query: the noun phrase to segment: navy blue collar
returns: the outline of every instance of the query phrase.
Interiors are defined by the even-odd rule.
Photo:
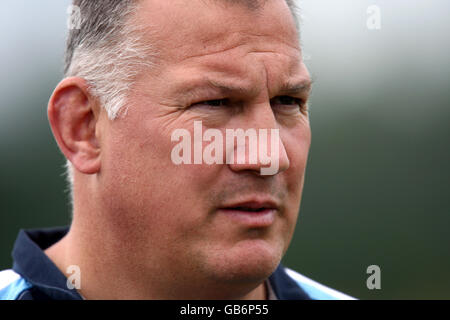
[[[269,278],[270,283],[276,295],[279,300],[311,300],[311,297],[289,276],[286,272],[284,267],[280,264],[275,271]]]
[[[61,227],[59,228],[20,230],[19,234],[15,243],[12,255],[14,260],[13,269],[33,285],[34,290],[38,290],[50,299],[81,300],[82,298],[78,292],[74,289],[68,289],[67,284],[67,278],[48,257],[43,251],[57,242],[66,235],[69,229],[68,227]],[[284,267],[280,264],[275,271],[269,278],[270,284],[278,299],[283,300],[307,300],[311,299],[305,291],[291,278],[286,273]]]
[[[69,230],[66,226],[61,228],[24,230],[20,230],[12,254],[14,260],[13,269],[32,284],[32,290],[38,290],[50,299],[63,300],[81,300],[82,298],[76,290],[67,288],[67,278],[48,257],[43,251],[61,239]]]

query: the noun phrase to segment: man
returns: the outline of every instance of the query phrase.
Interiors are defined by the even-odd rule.
[[[312,80],[302,60],[292,3],[284,0],[249,1],[227,0],[153,0],[101,1],[75,0],[81,16],[80,28],[70,31],[66,53],[66,78],[59,83],[49,101],[48,116],[55,139],[67,159],[73,198],[73,218],[70,229],[21,231],[15,244],[13,269],[0,273],[0,297],[14,299],[342,299],[350,297],[325,287],[279,264],[292,238],[298,214],[310,141],[310,132],[307,103]],[[235,146],[233,133],[239,134],[245,132],[243,140]]]

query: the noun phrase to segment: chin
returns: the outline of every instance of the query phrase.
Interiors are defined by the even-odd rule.
[[[213,277],[219,280],[238,284],[249,284],[260,283],[269,277],[275,270],[279,264],[284,250],[278,245],[271,245],[265,241],[261,240],[246,240],[237,244],[231,249],[221,252],[219,251],[210,256],[211,260],[207,264]]]

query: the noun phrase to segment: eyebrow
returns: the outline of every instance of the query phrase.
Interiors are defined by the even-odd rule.
[[[211,79],[206,78],[199,81],[195,84],[193,84],[176,91],[181,94],[185,94],[189,93],[194,94],[198,92],[203,90],[208,89],[218,90],[221,94],[225,95],[234,94],[246,94],[255,95],[258,93],[258,89],[254,87],[248,87],[236,85],[225,83]],[[310,93],[312,88],[313,80],[311,79],[304,79],[304,80],[293,82],[295,81],[284,83],[278,90],[280,94],[287,94],[285,95],[294,94],[292,95]]]
[[[280,89],[280,92],[284,94],[291,94],[310,93],[312,89],[313,82],[315,82],[311,79],[308,79],[298,82],[284,84]]]
[[[210,79],[206,79],[205,83],[207,87],[213,88],[214,89],[218,89],[221,93],[226,94],[236,93],[243,94],[248,93],[255,94],[258,92],[257,91],[254,87],[253,89],[242,86],[235,85],[223,83]]]

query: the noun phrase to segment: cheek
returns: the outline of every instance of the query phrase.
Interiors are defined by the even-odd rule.
[[[289,174],[289,178],[293,180],[300,181],[303,176],[305,171],[310,147],[311,141],[311,133],[309,125],[310,123],[306,122],[296,128],[291,129],[286,132],[282,132],[282,137],[284,146],[286,150],[289,160],[290,165],[288,170]]]
[[[311,139],[311,134],[309,126],[305,126],[300,130],[292,131],[285,135],[283,140],[290,163],[289,169],[283,172],[287,180],[289,199],[288,198],[289,216],[296,218],[299,208],[303,189],[305,174]]]
[[[105,196],[116,211],[118,206],[124,214],[122,220],[136,221],[137,227],[148,228],[156,235],[164,230],[168,238],[167,230],[170,230],[169,234],[183,234],[185,230],[193,229],[201,220],[208,210],[204,196],[206,186],[211,185],[216,176],[213,172],[216,166],[192,165],[181,164],[176,166],[172,161],[171,156],[172,147],[177,143],[171,141],[171,128],[157,123],[153,120],[146,122],[141,120],[140,125],[128,125],[128,130],[115,133],[115,140],[109,143],[110,147],[105,152],[105,173],[109,174],[104,184],[108,186],[105,190]],[[118,173],[112,176],[110,172]]]

